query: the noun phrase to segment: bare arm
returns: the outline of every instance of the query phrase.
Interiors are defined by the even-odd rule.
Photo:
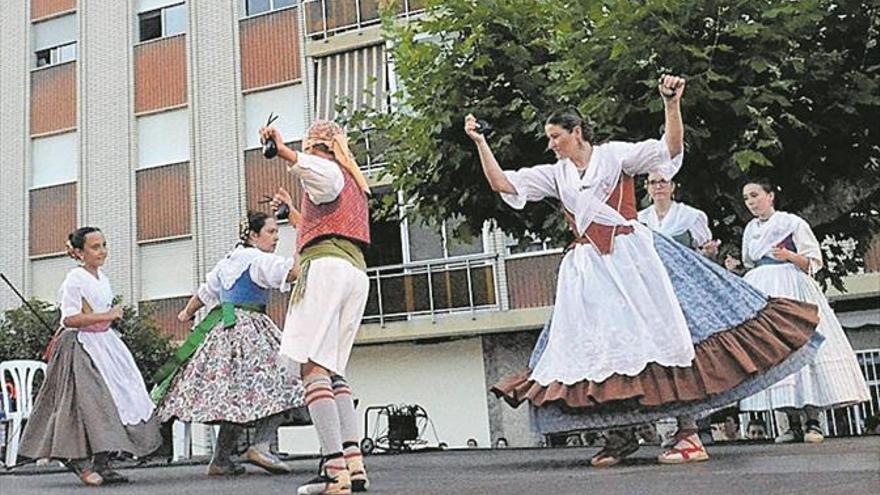
[[[300,261],[298,256],[294,256],[294,263],[287,275],[286,280],[289,284],[295,281],[299,278],[301,271]]]
[[[675,157],[683,151],[683,142],[684,130],[680,104],[681,99],[685,86],[685,80],[679,77],[668,75],[664,75],[660,78],[659,85],[659,90],[663,96],[665,107],[665,129],[666,143],[671,157]]]
[[[487,143],[485,137],[481,134],[477,132],[478,125],[474,116],[470,114],[465,117],[465,132],[476,144],[483,171],[493,191],[498,192],[512,194],[518,193],[512,183],[508,180]]]
[[[282,136],[276,127],[262,127],[260,130],[261,139],[264,143],[269,137],[275,141],[279,157],[286,160],[291,163],[291,167],[298,162],[298,153],[294,150],[288,147],[285,143]]]
[[[791,251],[783,247],[776,247],[770,252],[773,257],[782,261],[786,261],[791,263],[801,270],[807,273],[811,273],[811,262],[807,257],[797,253],[798,252]]]
[[[184,309],[179,313],[177,317],[179,321],[184,322],[190,320],[197,311],[204,306],[203,301],[197,295],[193,295],[188,301]]]
[[[80,313],[66,317],[62,323],[66,328],[79,328],[90,327],[95,325],[108,324],[112,323],[114,320],[121,319],[123,315],[123,311],[121,306],[115,306],[108,311],[101,313]]]
[[[269,204],[273,211],[277,210],[280,206],[283,203],[287,204],[289,209],[289,214],[288,219],[292,227],[296,228],[302,220],[302,216],[300,212],[294,205],[291,195],[282,187],[280,187]]]

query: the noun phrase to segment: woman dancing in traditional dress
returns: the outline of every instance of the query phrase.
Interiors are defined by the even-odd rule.
[[[85,484],[94,486],[129,481],[111,468],[109,461],[111,453],[122,452],[143,458],[157,449],[163,441],[153,416],[154,409],[142,377],[130,352],[113,327],[114,322],[123,317],[122,307],[113,305],[113,293],[109,280],[102,269],[108,255],[105,238],[99,229],[92,227],[81,227],[69,235],[68,254],[80,262],[80,266],[69,271],[59,290],[58,297],[63,329],[53,346],[46,377],[23,433],[20,456],[31,459],[50,458],[62,460]]]
[[[476,144],[484,172],[491,186],[511,206],[520,210],[529,201],[558,198],[576,238],[560,264],[553,317],[540,336],[527,370],[496,384],[493,391],[514,406],[528,400],[534,407],[536,426],[540,433],[612,428],[645,423],[672,416],[691,416],[734,402],[778,380],[802,366],[814,353],[819,341],[812,340],[817,319],[815,306],[784,299],[770,299],[694,251],[654,233],[636,221],[633,175],[658,172],[671,179],[682,165],[683,129],[679,103],[686,83],[680,77],[662,76],[659,88],[665,99],[666,133],[662,139],[631,143],[614,141],[595,146],[582,119],[573,113],[554,114],[544,128],[558,162],[504,172],[497,163],[472,114],[465,119],[465,131]],[[606,434],[606,446],[590,461],[597,466],[610,466],[639,448],[631,427],[619,432]],[[694,432],[660,455],[660,462],[677,463],[706,458],[702,444]]]
[[[240,243],[215,266],[178,316],[180,321],[188,321],[197,310],[204,306],[213,308],[195,328],[176,356],[159,373],[160,383],[153,393],[154,399],[160,399],[156,414],[163,422],[175,418],[182,421],[220,424],[217,442],[208,470],[208,475],[237,475],[246,473],[244,467],[231,460],[243,425],[256,425],[257,429],[252,445],[244,453],[248,461],[272,473],[281,474],[290,472],[290,467],[270,452],[269,445],[277,429],[285,420],[285,413],[304,405],[302,384],[282,362],[278,356],[282,332],[265,312],[271,288],[287,291],[299,272],[293,258],[273,254],[278,241],[278,225],[275,219],[262,212],[250,212],[240,225]]]
[[[817,330],[825,339],[814,359],[799,371],[759,393],[742,401],[739,408],[746,411],[786,410],[789,418],[789,429],[776,439],[778,443],[801,441],[818,444],[825,438],[819,420],[821,410],[849,405],[870,400],[869,391],[851,346],[841,326],[823,293],[813,277],[823,264],[820,246],[808,223],[796,215],[774,209],[775,191],[768,180],[753,180],[743,187],[743,198],[748,209],[755,218],[746,226],[742,241],[742,262],[749,270],[745,275],[745,280],[770,296],[789,298],[817,305],[819,309],[819,324]],[[800,411],[806,416],[806,423],[801,423]]]

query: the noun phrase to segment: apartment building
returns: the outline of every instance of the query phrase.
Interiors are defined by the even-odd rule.
[[[123,0],[15,0],[0,8],[0,165],[0,206],[5,212],[0,247],[3,272],[29,295],[54,302],[56,289],[73,262],[63,254],[66,234],[82,224],[102,227],[112,252],[106,270],[123,301],[150,311],[172,338],[182,339],[189,330],[174,317],[210,268],[236,243],[238,219],[249,209],[266,208],[258,201],[281,185],[302,194],[281,162],[261,157],[257,132],[272,111],[281,116],[275,123],[293,146],[298,146],[309,123],[316,118],[335,118],[339,98],[382,111],[392,108],[396,81],[379,25],[379,0]],[[362,405],[418,404],[426,409],[442,442],[461,447],[472,437],[483,447],[504,436],[512,446],[536,445],[527,408],[513,410],[487,394],[488,387],[500,377],[523,367],[552,304],[561,250],[537,243],[525,252],[489,226],[471,240],[454,239],[451,225],[427,226],[406,220],[373,223],[374,245],[367,254],[371,289],[365,319],[348,373]],[[867,265],[868,274],[853,279],[858,291],[838,296],[840,308],[854,314],[849,332],[859,350],[880,349],[880,249],[875,248]],[[377,196],[390,195],[403,201],[382,176],[382,138],[369,133],[353,146]],[[314,452],[318,446],[311,429],[290,429],[281,436],[282,451]],[[421,14],[423,1],[399,0],[396,5],[402,22]],[[275,294],[269,312],[281,324],[286,306],[286,297]],[[14,294],[0,290],[0,309],[18,306]],[[284,226],[280,252],[291,252],[293,230]],[[865,364],[880,363],[880,350],[863,358]]]

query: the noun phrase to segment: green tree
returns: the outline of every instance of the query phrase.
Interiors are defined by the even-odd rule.
[[[683,103],[687,148],[684,167],[677,179],[684,200],[706,211],[716,223],[714,230],[727,246],[738,246],[743,225],[750,218],[742,205],[739,178],[745,173],[769,177],[780,185],[779,207],[807,218],[819,237],[859,240],[854,254],[836,245],[825,247],[837,277],[856,268],[871,236],[880,231],[877,209],[880,204],[880,118],[878,5],[863,0],[707,0],[577,0],[554,2],[538,0],[431,0],[422,21],[385,25],[400,86],[395,113],[364,115],[364,120],[384,133],[389,146],[385,153],[393,183],[410,200],[410,212],[435,221],[459,215],[469,220],[459,228],[476,230],[490,218],[506,231],[520,237],[527,231],[565,236],[557,205],[539,204],[519,213],[506,208],[484,182],[474,147],[462,130],[463,116],[470,112],[491,122],[496,129],[488,140],[504,169],[554,161],[545,149],[542,118],[561,106],[575,106],[595,124],[597,142],[607,139],[636,140],[659,136],[663,122],[662,105],[655,88],[657,76],[666,71],[689,78]]]
[[[34,360],[42,360],[42,355],[45,348],[58,326],[60,318],[60,311],[56,309],[50,304],[37,299],[32,299],[28,302],[40,315],[43,321],[39,319],[24,305],[14,309],[8,310],[0,317],[0,362],[17,359]],[[42,321],[48,322],[48,327]]]

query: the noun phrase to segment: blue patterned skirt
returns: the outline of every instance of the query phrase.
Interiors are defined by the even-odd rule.
[[[680,415],[698,416],[730,404],[764,389],[798,370],[813,359],[823,337],[814,332],[818,322],[816,306],[782,298],[769,298],[743,280],[692,250],[661,234],[654,232],[654,245],[672,283],[694,344],[695,356],[690,367],[664,366],[651,362],[637,376],[615,375],[601,382],[586,380],[568,385],[558,382],[542,385],[530,379],[531,372],[544,350],[549,338],[550,324],[545,325],[530,359],[529,369],[504,379],[493,387],[492,391],[513,406],[528,402],[533,409],[534,422],[538,431],[543,434],[589,429],[601,429],[633,425]]]

